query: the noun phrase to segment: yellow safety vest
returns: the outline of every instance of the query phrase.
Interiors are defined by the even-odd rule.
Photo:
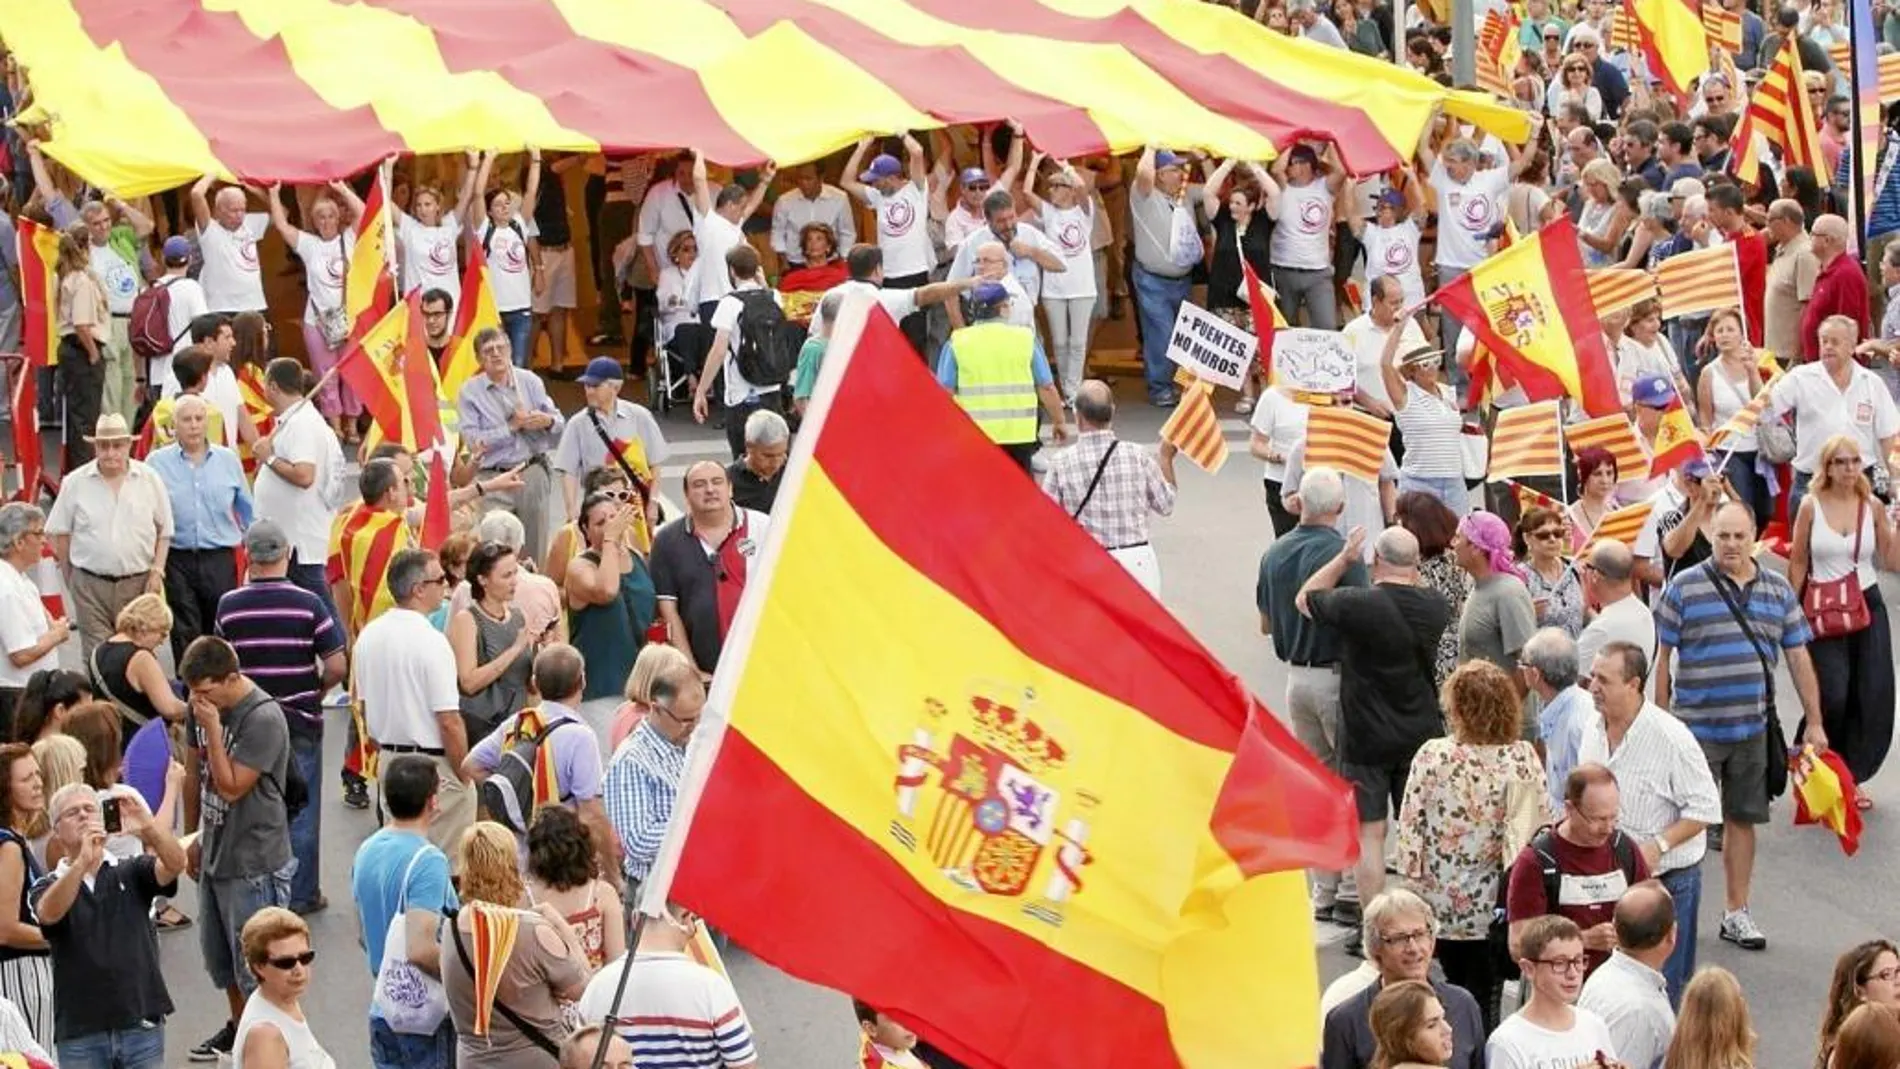
[[[949,340],[957,371],[956,400],[993,441],[1002,444],[1032,443],[1037,437],[1037,394],[1032,372],[1034,335],[1029,329],[998,321],[969,326],[954,332]]]

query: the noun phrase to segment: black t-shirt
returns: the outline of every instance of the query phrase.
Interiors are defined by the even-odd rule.
[[[784,468],[770,481],[762,479],[747,466],[744,459],[731,462],[727,469],[733,503],[741,507],[769,514],[773,506]]]
[[[102,865],[90,889],[82,887],[68,912],[55,923],[40,925],[51,950],[55,990],[69,994],[55,1000],[55,1040],[62,1042],[105,1031],[134,1028],[142,1022],[161,1019],[175,1011],[161,972],[155,931],[148,914],[154,897],[177,894],[177,879],[163,886],[156,881],[156,858],[143,854],[130,860]],[[36,908],[57,877],[49,874],[35,883],[30,894]]]
[[[1427,588],[1398,584],[1381,584],[1366,588],[1315,591],[1307,600],[1314,620],[1331,625],[1340,639],[1341,695],[1340,761],[1352,764],[1386,766],[1406,763],[1424,742],[1443,733],[1434,681],[1436,649],[1451,616],[1445,597]]]

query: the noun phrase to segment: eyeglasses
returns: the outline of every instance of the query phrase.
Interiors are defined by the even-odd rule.
[[[441,584],[447,582],[448,578],[446,574],[431,576],[425,576],[421,581],[421,585],[428,585]]]
[[[298,966],[310,966],[317,957],[317,952],[313,948],[295,956],[275,957],[266,958],[263,963],[282,971],[288,971]]]
[[[1582,972],[1587,966],[1587,957],[1580,955],[1576,957],[1544,959],[1534,959],[1537,964],[1547,966],[1555,972],[1564,973],[1573,973]]]
[[[1563,533],[1563,528],[1547,528],[1532,532],[1531,537],[1543,540],[1557,539],[1562,537]]]
[[[1890,984],[1900,977],[1900,968],[1889,968],[1870,973],[1862,982],[1877,981]]]
[[[1416,943],[1422,945],[1431,940],[1432,934],[1429,929],[1420,928],[1394,933],[1381,933],[1379,939],[1381,945],[1398,947]]]

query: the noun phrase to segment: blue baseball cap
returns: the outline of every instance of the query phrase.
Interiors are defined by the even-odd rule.
[[[176,264],[189,262],[191,255],[191,245],[188,239],[179,235],[173,235],[165,240],[162,247],[162,257],[166,262]]]
[[[897,176],[902,172],[902,163],[894,156],[887,153],[879,155],[873,159],[868,169],[861,174],[859,180],[864,183]]]
[[[600,356],[591,359],[578,379],[582,385],[592,386],[607,382],[622,382],[626,376],[619,362],[612,357]]]
[[[1633,403],[1640,406],[1652,408],[1666,408],[1678,399],[1678,394],[1668,376],[1651,374],[1639,377],[1632,383],[1631,394]]]
[[[1715,469],[1706,454],[1699,454],[1681,465],[1681,470],[1686,477],[1693,479],[1702,479],[1715,474]]]
[[[960,185],[966,189],[980,184],[986,188],[992,184],[991,178],[982,167],[970,167],[963,170],[959,177]]]
[[[1157,169],[1172,167],[1181,167],[1185,165],[1184,158],[1167,149],[1160,149],[1155,153],[1154,164]]]
[[[970,301],[975,308],[992,308],[1007,302],[1010,298],[1007,288],[999,282],[983,282],[974,287],[970,294]]]

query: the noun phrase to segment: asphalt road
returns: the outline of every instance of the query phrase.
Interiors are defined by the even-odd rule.
[[[1783,1069],[1808,1065],[1832,963],[1839,951],[1870,936],[1900,934],[1889,899],[1877,889],[1893,885],[1900,834],[1887,809],[1900,810],[1892,774],[1870,787],[1881,808],[1870,814],[1859,856],[1845,859],[1831,835],[1813,828],[1792,829],[1790,802],[1777,803],[1774,823],[1763,830],[1752,913],[1771,941],[1766,952],[1748,953],[1717,941],[1722,883],[1712,855],[1706,878],[1699,961],[1732,969],[1749,995],[1762,1045],[1758,1065]],[[1162,564],[1165,605],[1272,706],[1279,706],[1286,675],[1258,630],[1253,591],[1258,560],[1270,537],[1256,464],[1245,453],[1245,427],[1231,417],[1226,422],[1232,457],[1220,474],[1211,477],[1184,463],[1177,515],[1156,525],[1153,538]],[[320,961],[305,1007],[317,1034],[340,1065],[366,1064],[369,977],[348,895],[349,862],[355,846],[375,828],[372,815],[343,808],[331,772],[323,782],[322,880],[333,906],[310,918]],[[853,1062],[856,1030],[847,1000],[734,951],[728,965],[755,1028],[762,1064],[772,1067],[845,1067]],[[223,995],[211,987],[202,968],[195,930],[161,936],[164,971],[179,1012],[170,1023],[168,1064],[184,1065],[186,1050],[219,1026],[225,1014]],[[676,450],[670,473],[685,459],[726,456],[723,440],[711,427],[696,427],[675,413],[663,421]],[[1139,401],[1131,383],[1123,384],[1123,434],[1132,440],[1152,441],[1164,416]],[[1338,948],[1345,930],[1323,925],[1313,935],[1323,980],[1354,965]],[[328,737],[328,768],[338,767],[343,735],[339,725]],[[195,892],[187,883],[180,893],[180,907],[195,911]],[[1786,693],[1781,708],[1799,708]]]

